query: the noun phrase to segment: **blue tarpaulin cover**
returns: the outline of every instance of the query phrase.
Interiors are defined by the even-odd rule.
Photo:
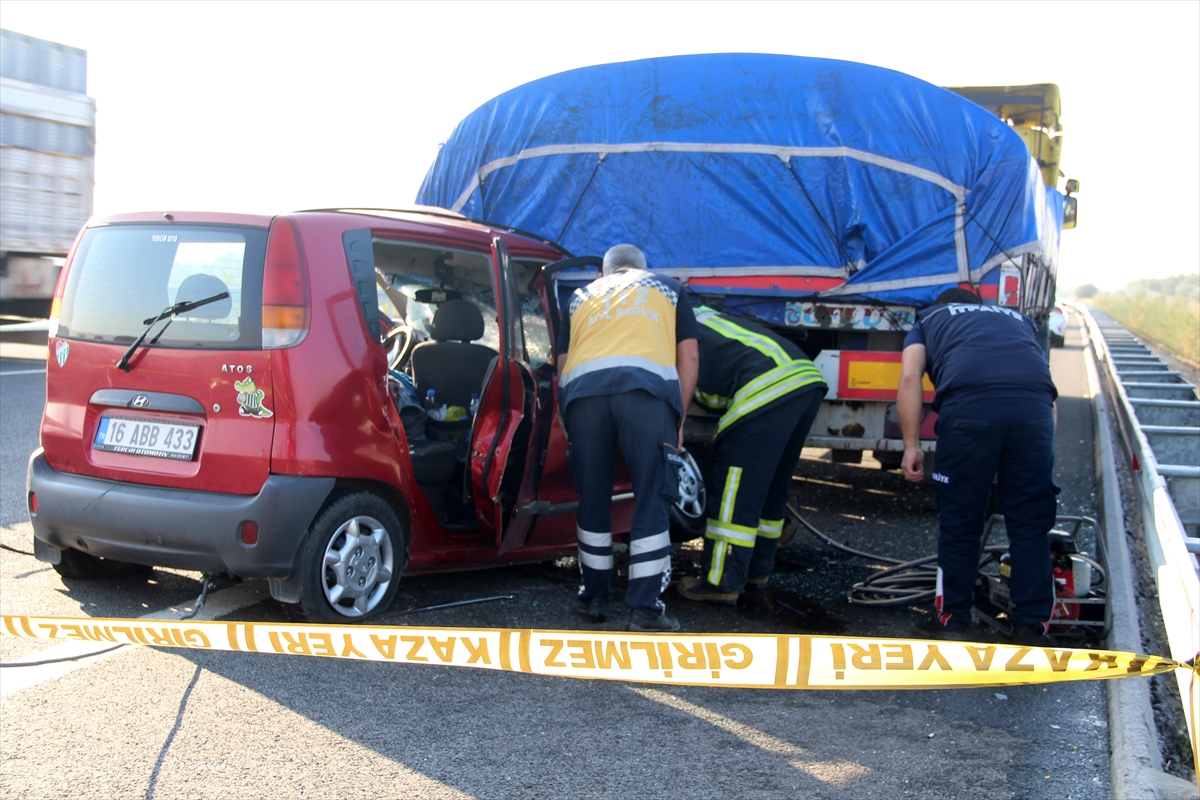
[[[658,58],[575,69],[531,82],[494,98],[461,121],[440,152],[417,195],[417,203],[446,207],[474,218],[536,233],[579,255],[600,255],[614,243],[631,242],[645,250],[650,266],[680,277],[760,275],[828,276],[847,280],[823,295],[923,306],[947,286],[979,279],[1008,259],[1031,253],[1054,259],[1062,215],[1062,196],[1043,185],[1038,168],[1019,136],[1004,121],[953,93],[896,71],[849,62],[779,55],[717,54]]]

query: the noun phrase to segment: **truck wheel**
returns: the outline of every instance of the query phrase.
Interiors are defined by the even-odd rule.
[[[311,525],[304,545],[301,564],[302,574],[299,607],[300,614],[309,621],[336,624],[360,622],[385,611],[395,596],[407,557],[407,540],[400,522],[393,510],[383,499],[367,492],[351,492],[331,497]]]
[[[931,484],[933,480],[932,476],[936,468],[936,452],[925,452],[923,456],[923,465],[924,477],[922,482],[926,484]]]
[[[670,537],[672,541],[678,543],[692,540],[702,535],[705,529],[707,496],[705,479],[711,460],[707,450],[702,447],[686,449],[681,453],[683,463],[679,471],[679,495],[677,501],[670,508]]]
[[[121,576],[153,571],[150,566],[100,558],[78,550],[69,548],[63,551],[60,563],[52,565],[56,572],[63,578],[82,580]]]
[[[874,450],[872,455],[880,464],[882,470],[895,470],[900,469],[902,465],[903,453],[895,451]]]

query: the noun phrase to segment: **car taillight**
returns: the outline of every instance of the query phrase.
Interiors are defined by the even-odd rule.
[[[38,512],[38,502],[36,493],[30,492],[29,495],[29,509],[32,516],[36,516]]]
[[[1018,267],[1002,267],[1000,274],[1000,283],[998,297],[998,305],[1006,307],[1020,307],[1021,274]]]
[[[298,344],[307,333],[310,317],[310,303],[306,264],[302,247],[293,222],[286,218],[277,218],[272,225],[268,239],[264,265],[262,307],[262,343],[264,348],[282,348]]]
[[[250,521],[246,521],[241,524],[240,537],[243,544],[250,546],[257,544],[259,535],[259,528],[256,522]]]

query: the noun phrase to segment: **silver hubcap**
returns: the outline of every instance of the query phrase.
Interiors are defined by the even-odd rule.
[[[707,496],[705,486],[699,468],[689,452],[681,453],[683,463],[679,470],[679,496],[676,504],[678,509],[689,518],[696,519],[703,517],[705,513]]]
[[[325,595],[333,609],[347,617],[361,617],[376,608],[386,593],[392,579],[394,558],[392,543],[384,526],[373,517],[357,516],[344,523],[332,537],[325,551],[323,573],[323,587]]]

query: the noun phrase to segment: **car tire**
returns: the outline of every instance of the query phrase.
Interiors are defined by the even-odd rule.
[[[361,622],[386,611],[395,597],[408,554],[408,539],[397,516],[389,504],[376,495],[367,492],[355,491],[333,495],[326,503],[311,525],[302,550],[301,564],[302,576],[298,612],[307,621],[331,624],[349,624]]]
[[[151,572],[153,567],[97,557],[79,550],[69,548],[62,551],[60,563],[53,565],[54,570],[63,578],[78,580],[87,580],[121,576]]]
[[[706,482],[711,463],[711,455],[705,447],[686,448],[681,454],[684,462],[679,472],[679,497],[670,507],[670,523],[669,530],[671,541],[677,543],[690,541],[704,534],[706,522]]]

